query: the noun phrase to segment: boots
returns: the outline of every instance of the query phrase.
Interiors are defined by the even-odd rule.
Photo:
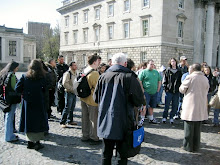
[[[35,143],[30,141],[28,141],[28,143],[27,148],[30,149],[34,149]]]
[[[45,148],[44,147],[38,140],[35,144],[34,148],[37,152],[39,149]]]

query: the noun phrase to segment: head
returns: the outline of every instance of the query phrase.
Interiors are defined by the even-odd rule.
[[[123,54],[125,53],[117,53],[113,55],[112,60],[112,64],[114,65],[118,64],[119,65],[123,65],[121,66],[127,67],[127,60],[125,55]]]
[[[6,77],[9,72],[14,72],[14,73],[18,71],[19,63],[15,62],[16,61],[12,61],[10,62],[1,70],[0,74],[0,78],[3,79]]]
[[[64,63],[64,59],[63,55],[59,55],[58,57],[58,61],[61,65],[62,64]]]
[[[108,65],[111,66],[112,66],[112,59],[109,59],[108,61]]]
[[[97,54],[92,54],[94,55],[88,56],[88,65],[90,65],[93,69],[97,69],[99,65],[99,63]]]
[[[149,70],[153,70],[154,68],[154,62],[151,58],[151,60],[148,60],[147,65],[147,69]]]
[[[73,61],[71,61],[69,65],[69,68],[73,71],[75,72],[77,69],[77,64]]]
[[[101,58],[98,54],[98,65],[102,64],[101,63]]]
[[[187,58],[185,56],[181,56],[180,59],[180,64],[184,66],[184,64],[185,66],[187,62]]]
[[[195,71],[201,71],[201,65],[198,63],[196,63],[190,66],[193,68],[191,68],[192,72],[191,71],[188,73],[191,73]]]
[[[189,74],[191,74],[193,72],[193,68],[191,64],[188,69]]]
[[[53,68],[56,67],[56,63],[55,59],[50,59],[48,62]]]
[[[203,67],[203,71],[205,75],[210,75],[211,74],[211,70],[210,66],[206,65]]]
[[[106,65],[107,64],[103,63],[99,65],[98,70],[100,74],[104,73],[106,69]]]
[[[177,60],[175,58],[171,58],[168,63],[169,67],[172,68],[176,69],[177,67]]]
[[[127,60],[127,68],[131,70],[134,70],[132,69],[136,66],[135,65],[134,61],[129,58]]]
[[[32,60],[28,68],[28,70],[26,74],[27,77],[33,79],[40,79],[45,77],[46,72],[43,68],[42,60],[37,59],[33,59],[35,60]]]

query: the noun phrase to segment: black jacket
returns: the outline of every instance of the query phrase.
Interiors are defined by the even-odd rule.
[[[116,140],[122,140],[128,128],[127,115],[134,121],[135,120],[134,115],[134,106],[140,106],[144,101],[144,96],[140,84],[136,78],[130,70],[120,65],[112,65],[108,70],[108,71],[102,74],[99,79],[93,95],[95,102],[99,104],[98,121],[98,130],[97,132],[99,137],[102,138]],[[129,74],[131,76],[125,76]]]
[[[64,64],[57,63],[56,67],[57,69],[57,81],[61,80],[60,79],[63,75],[69,68],[67,64],[63,63]]]
[[[57,79],[58,76],[56,71],[55,68],[54,68],[48,63],[44,64],[47,66],[49,75],[50,75],[51,84],[51,88],[54,89],[55,89],[56,85]]]
[[[165,72],[165,74],[163,80],[163,85],[164,89],[166,92],[175,93],[179,92],[179,88],[181,84],[181,80],[182,74],[181,70],[178,68],[177,67],[177,72],[175,73],[172,72],[170,66]]]
[[[217,78],[216,80],[216,76],[215,78],[211,73],[209,76],[205,75],[208,79],[210,87],[208,93],[212,93],[213,92],[217,89],[218,83]]]

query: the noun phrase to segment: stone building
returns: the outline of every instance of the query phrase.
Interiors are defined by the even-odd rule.
[[[4,26],[0,26],[0,62],[2,66],[7,63],[13,60],[19,63],[24,64],[29,64],[31,60],[36,58],[36,42],[35,37],[28,35],[23,33],[23,29],[8,28]]]
[[[28,25],[28,34],[34,36],[36,39],[36,54],[37,58],[40,58],[44,56],[42,51],[43,49],[44,39],[47,34],[50,33],[50,24],[48,23],[35,22],[31,22],[29,21],[27,25]]]
[[[65,56],[67,62],[71,60],[75,61],[81,66],[86,65],[86,57],[97,51],[105,63],[114,53],[121,52],[125,53],[128,58],[132,58],[136,64],[138,64],[149,59],[154,59],[155,63],[159,68],[162,64],[166,66],[169,58],[174,57],[178,59],[183,55],[187,57],[189,63],[207,61],[209,65],[215,66],[210,62],[210,49],[212,48],[212,57],[217,56],[217,49],[213,48],[218,45],[219,35],[207,30],[214,27],[214,25],[209,27],[210,23],[205,24],[208,28],[204,31],[205,14],[207,10],[207,21],[215,22],[215,32],[217,32],[219,17],[218,0],[207,1],[203,0],[171,0],[167,1],[163,0],[65,0],[62,7],[56,10],[61,14],[61,30],[60,53]],[[195,27],[202,28],[198,31],[194,32]],[[215,44],[208,43],[211,39]],[[202,53],[207,49],[206,54]],[[215,17],[213,20],[213,12]],[[208,15],[211,15],[209,20]],[[196,21],[200,21],[198,24]],[[206,46],[204,50],[204,45]]]

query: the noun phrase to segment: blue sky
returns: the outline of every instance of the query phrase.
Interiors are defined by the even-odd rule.
[[[60,18],[60,14],[56,11],[56,9],[62,6],[62,0],[0,0],[0,25],[4,25],[4,23],[6,27],[17,28],[24,28],[24,32],[26,33],[27,32],[27,28],[26,24],[28,21],[39,22],[50,23],[52,28],[56,25]]]

